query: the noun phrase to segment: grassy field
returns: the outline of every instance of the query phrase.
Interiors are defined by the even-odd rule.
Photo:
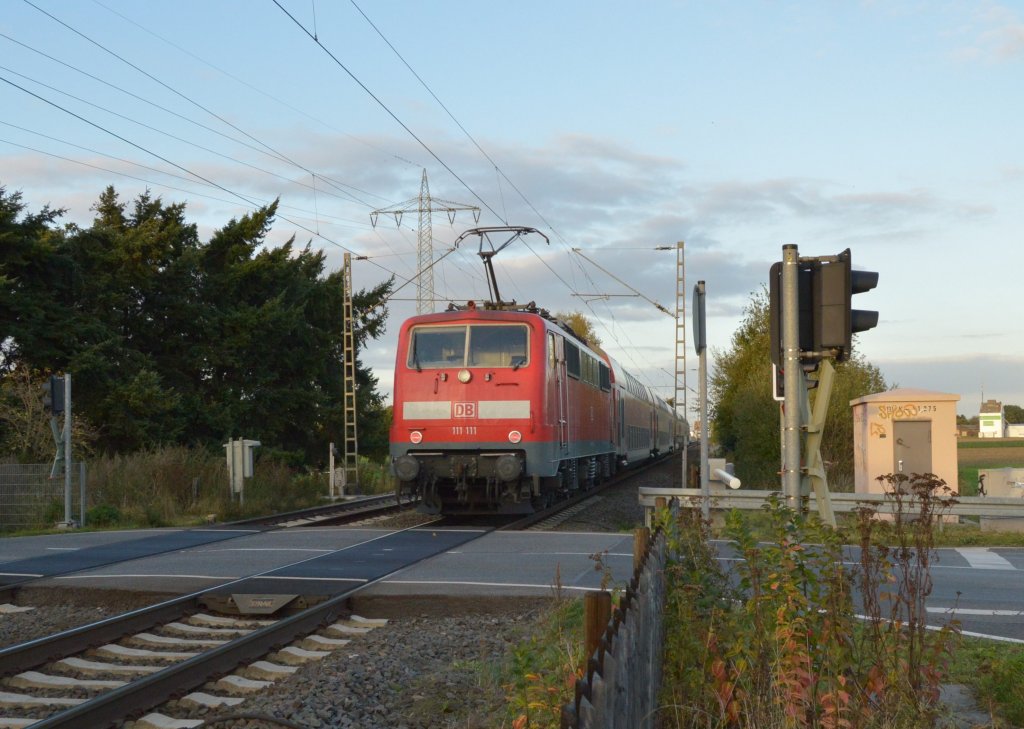
[[[978,469],[990,469],[1010,467],[1024,468],[1024,439],[971,439],[958,441],[958,482],[960,493],[965,496],[977,495]]]

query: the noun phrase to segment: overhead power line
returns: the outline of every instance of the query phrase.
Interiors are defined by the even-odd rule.
[[[74,112],[23,87],[0,75],[1,81],[49,105],[62,111],[99,130],[194,177],[241,200],[249,207],[259,207],[257,202],[246,196],[205,177],[94,122]],[[291,218],[278,214],[278,218],[290,223],[335,246],[358,256],[363,255],[346,246]],[[413,279],[404,276],[374,261],[368,261],[388,274],[404,281],[403,286],[413,282]]]
[[[97,0],[92,0],[95,4],[171,47],[253,91],[298,114],[325,127],[341,134],[358,143],[383,155],[391,157],[407,165],[419,168],[423,166],[392,151],[386,150],[347,132],[301,109],[215,64],[143,25],[133,19]],[[360,190],[366,194],[385,200],[383,196]]]
[[[500,215],[467,183],[406,124],[343,63],[277,0],[273,0],[274,4],[319,47],[354,81],[397,123],[462,185],[485,207],[497,218],[501,219]]]
[[[223,117],[204,105],[163,81],[136,64],[83,33],[54,15],[41,8],[30,0],[21,0],[25,3],[70,31],[153,81],[177,96],[225,124],[264,148],[280,161],[294,166],[313,176],[317,173],[269,145]],[[322,179],[331,182],[330,178],[322,175],[316,175]],[[373,207],[362,201],[357,201],[369,207]]]

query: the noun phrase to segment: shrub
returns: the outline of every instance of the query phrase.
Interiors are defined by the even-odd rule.
[[[120,509],[114,506],[107,504],[101,504],[89,509],[86,513],[86,525],[100,527],[115,526],[121,523],[124,517]]]

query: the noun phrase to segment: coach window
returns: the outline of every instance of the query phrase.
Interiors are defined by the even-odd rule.
[[[566,363],[567,374],[575,379],[579,379],[581,374],[580,367],[580,350],[576,345],[566,341],[564,344],[564,351]]]
[[[599,367],[600,385],[601,390],[606,391],[611,391],[610,373],[609,368],[604,363],[600,363]]]
[[[419,369],[426,368],[463,367],[465,354],[466,326],[450,326],[448,327],[417,327],[413,329],[407,363],[408,367]]]
[[[527,327],[522,325],[495,325],[491,326],[470,326],[468,366],[487,367],[509,367],[518,368],[528,364],[528,334]]]

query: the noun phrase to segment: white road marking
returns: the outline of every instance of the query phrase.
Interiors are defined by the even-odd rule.
[[[249,548],[225,547],[224,548],[202,549],[193,549],[187,550],[191,553],[200,553],[204,552],[208,553],[227,552],[292,552],[315,553],[327,553],[335,551],[331,549],[317,548]]]
[[[150,578],[182,578],[216,580],[240,580],[244,577],[226,576],[217,576],[193,574],[108,574],[104,575],[90,574],[83,574],[81,575],[70,575],[58,576],[53,579],[62,580],[99,579]]]
[[[960,608],[932,607],[926,607],[928,613],[938,613],[954,615],[993,616],[1020,616],[1024,615],[1024,610],[986,609]]]
[[[967,547],[955,549],[969,563],[971,567],[979,569],[1012,570],[1016,569],[1013,564],[1004,558],[987,548],[979,547]]]
[[[363,578],[344,578],[322,577],[283,576],[264,575],[260,575],[255,578],[261,579],[274,580],[309,581],[347,582],[365,583],[370,580]]]
[[[539,584],[529,583],[508,583],[440,580],[396,580],[384,579],[381,584],[404,585],[449,585],[495,587],[534,588],[552,590],[601,591],[601,587],[586,587],[566,585],[560,585],[556,586],[552,583]]]

